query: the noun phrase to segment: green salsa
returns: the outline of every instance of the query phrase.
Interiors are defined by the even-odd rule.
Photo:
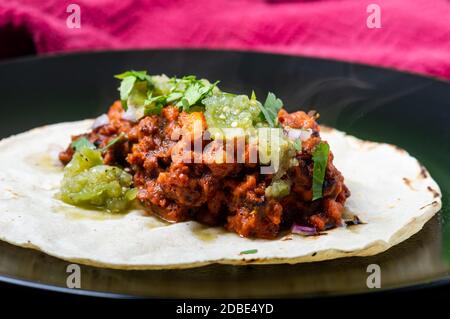
[[[272,162],[276,170],[273,175],[272,183],[266,188],[266,196],[271,197],[280,198],[286,196],[290,193],[290,183],[281,179],[286,173],[289,168],[299,164],[295,157],[297,152],[294,143],[285,136],[280,128],[271,128],[267,126],[267,119],[261,116],[261,103],[254,97],[250,98],[245,95],[235,95],[227,93],[219,93],[206,98],[202,102],[205,106],[204,114],[208,125],[208,129],[214,138],[223,134],[226,138],[235,136],[233,135],[229,136],[223,129],[230,128],[236,128],[243,129],[242,133],[246,135],[255,135],[256,129],[265,127],[266,131],[259,131],[266,134],[258,134],[258,148],[259,160],[261,164],[267,165]],[[273,96],[274,103],[281,103]],[[271,161],[276,160],[276,164]]]
[[[204,114],[209,128],[239,128],[246,129],[255,127],[261,120],[260,114],[261,112],[257,99],[251,99],[245,95],[234,95],[226,93],[222,93],[220,94],[216,94],[206,98],[202,101],[205,106],[205,110]]]
[[[94,207],[107,210],[114,213],[119,212],[126,209],[136,196],[136,190],[132,188],[132,176],[120,168],[112,166],[104,165],[100,151],[88,148],[80,148],[74,155],[71,161],[64,170],[64,175],[58,196],[61,200],[69,204],[86,207]]]
[[[266,164],[270,161],[274,166],[273,160],[277,160],[277,170],[273,175],[272,183],[266,188],[265,193],[267,197],[281,198],[289,195],[291,187],[290,181],[282,179],[290,168],[298,165],[298,161],[295,156],[296,154],[296,150],[293,142],[288,139],[282,132],[277,132],[280,133],[272,137],[270,141],[260,140],[259,150],[260,162]]]
[[[290,182],[285,180],[274,180],[266,189],[264,194],[268,197],[281,198],[286,196],[289,195],[291,186]]]

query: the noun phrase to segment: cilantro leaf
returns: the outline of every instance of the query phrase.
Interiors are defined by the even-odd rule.
[[[258,104],[265,119],[270,126],[271,127],[277,127],[278,125],[278,119],[277,121],[278,111],[282,108],[283,104],[284,103],[271,92],[269,92],[264,103],[264,105]]]
[[[258,250],[256,249],[252,249],[250,250],[241,251],[240,254],[241,255],[250,254],[254,254],[258,252]]]
[[[297,139],[293,141],[294,147],[294,148],[297,152],[302,150],[302,143],[301,139]]]
[[[171,93],[167,96],[166,101],[167,103],[171,103],[178,100],[183,97],[183,94],[180,92],[173,92]]]
[[[320,142],[315,148],[312,155],[313,163],[313,180],[312,186],[313,196],[312,200],[318,199],[322,197],[324,179],[327,166],[328,159],[329,153],[329,145],[324,142]]]
[[[202,79],[198,79],[193,75],[185,76],[181,78],[174,77],[170,79],[162,76],[149,76],[146,71],[138,71],[130,70],[114,76],[122,81],[119,88],[123,109],[127,111],[129,106],[140,111],[140,117],[147,115],[159,114],[164,106],[171,103],[184,111],[188,111],[195,106],[202,106],[202,100],[211,94],[218,82],[211,84],[206,80]]]
[[[191,83],[187,83],[187,87],[182,96],[181,100],[177,104],[178,107],[182,107],[184,111],[189,111],[190,107],[191,107],[197,104],[206,97],[212,92],[214,88],[219,82],[216,82],[212,84],[207,83],[201,80],[196,80],[195,77],[191,77],[187,80]],[[186,80],[184,77],[183,80]]]
[[[151,82],[151,78],[148,74],[147,76],[147,71],[138,71],[130,70],[114,76],[115,78],[123,80],[124,79],[128,77],[132,77],[136,78],[141,81],[146,81]]]
[[[136,81],[136,77],[131,76],[127,76],[129,77],[126,77],[122,80],[119,88],[120,96],[124,110],[127,110],[127,101]]]
[[[182,107],[183,111],[188,111],[190,107],[189,101],[185,98],[183,97],[180,102],[180,103]]]
[[[157,96],[153,97],[151,92],[150,91],[147,98],[144,102],[144,114],[147,115],[159,115],[161,112],[163,107],[166,103],[166,97],[164,96]]]
[[[184,98],[187,102],[189,106],[194,105],[200,98],[202,96],[204,87],[202,89],[201,84],[197,82],[189,86],[184,94]],[[186,102],[183,102],[183,107],[185,103]]]
[[[122,131],[117,137],[112,140],[105,146],[101,149],[102,152],[106,151],[108,149],[113,146],[113,145],[117,143],[125,138],[125,135]]]
[[[119,88],[120,96],[124,110],[126,111],[128,108],[127,106],[128,100],[134,88],[137,83],[141,83],[145,84],[145,90],[152,82],[151,78],[146,71],[138,71],[130,70],[132,71],[127,71],[117,75],[115,75],[115,78],[122,80]]]
[[[85,137],[81,137],[71,143],[71,147],[75,149],[75,151],[78,151],[84,148],[96,149],[96,146],[92,143]]]

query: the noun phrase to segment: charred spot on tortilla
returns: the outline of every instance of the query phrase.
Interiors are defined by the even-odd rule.
[[[430,186],[427,186],[428,191],[429,191],[433,194],[433,198],[437,198],[441,196],[440,193]]]
[[[420,210],[422,210],[430,206],[434,206],[440,204],[436,201],[434,201],[430,203],[421,207]]]
[[[420,164],[420,172],[419,174],[421,178],[426,179],[429,175],[427,170],[424,166]]]
[[[12,198],[18,198],[25,195],[20,194],[17,192],[13,190],[7,188],[5,189],[4,190],[4,191],[10,194]]]
[[[402,178],[403,182],[407,185],[406,186],[410,188],[411,190],[416,191],[416,190],[412,185],[412,181],[408,178],[404,177]]]

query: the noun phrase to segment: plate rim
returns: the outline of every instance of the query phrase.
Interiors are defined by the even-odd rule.
[[[41,53],[37,55],[29,55],[0,60],[0,68],[28,63],[34,63],[43,61],[76,57],[107,55],[138,54],[160,52],[187,54],[193,53],[255,55],[276,57],[283,58],[293,58],[312,61],[337,63],[342,65],[355,66],[366,68],[374,70],[379,70],[401,74],[439,83],[446,85],[450,85],[450,79],[442,78],[435,76],[382,66],[378,66],[359,62],[305,55],[255,50],[196,48],[177,48],[163,47],[161,48],[141,48],[119,49],[103,49],[90,51],[84,50],[65,52],[62,51]],[[121,299],[166,299],[171,297],[146,296],[94,290],[71,288],[11,276],[0,273],[0,282],[12,285],[68,294],[95,297]],[[292,297],[306,299],[335,297],[340,296],[344,297],[360,295],[362,296],[392,292],[411,291],[426,289],[443,286],[450,285],[450,274],[447,273],[442,276],[437,276],[430,280],[386,288],[374,289],[366,291],[340,292],[332,292],[325,294],[316,293],[303,295],[292,295]],[[286,298],[286,296],[272,296],[270,297],[255,297],[258,298],[276,298],[274,299]],[[441,211],[436,214],[440,216]],[[228,299],[237,297],[225,298]]]
[[[175,48],[167,47],[161,47],[157,48],[101,49],[89,51],[88,50],[62,51],[38,53],[37,55],[27,55],[0,60],[0,67],[7,66],[13,64],[18,64],[43,60],[82,56],[110,54],[138,53],[155,52],[171,52],[190,53],[194,52],[201,53],[218,53],[251,54],[267,56],[291,58],[297,58],[321,62],[331,62],[346,65],[350,65],[359,66],[372,69],[388,71],[435,81],[445,84],[450,84],[450,78],[448,79],[407,70],[383,66],[348,60],[344,60],[336,58],[316,57],[317,56],[280,52],[274,52],[262,50],[229,49],[223,48],[201,48],[179,47]]]

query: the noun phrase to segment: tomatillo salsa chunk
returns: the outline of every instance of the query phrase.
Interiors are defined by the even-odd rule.
[[[132,176],[120,168],[114,166],[104,165],[102,160],[101,151],[85,147],[77,151],[69,163],[64,170],[64,175],[58,196],[61,200],[72,205],[102,208],[114,213],[119,212],[126,209],[136,196],[136,190],[132,189]]]
[[[260,102],[250,99],[245,95],[235,95],[224,93],[220,94],[214,95],[203,100],[205,107],[204,115],[209,128],[240,128],[245,129],[254,127],[256,123],[261,122],[260,113],[260,109],[257,104]]]

